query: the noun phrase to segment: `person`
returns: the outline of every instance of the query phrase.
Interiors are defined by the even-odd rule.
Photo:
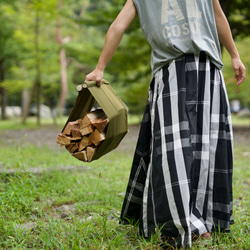
[[[162,239],[173,243],[179,247],[191,247],[193,234],[207,238],[211,237],[211,232],[220,231],[228,232],[233,221],[232,214],[233,193],[232,188],[233,152],[233,141],[231,120],[229,104],[222,72],[223,64],[221,58],[220,41],[230,54],[237,87],[245,80],[245,69],[233,40],[230,27],[218,0],[164,0],[160,1],[144,0],[127,0],[124,6],[108,30],[104,46],[95,69],[85,77],[86,82],[93,80],[100,86],[104,71],[119,45],[124,33],[134,19],[138,14],[141,27],[152,49],[151,61],[152,73],[152,79],[148,92],[148,99],[144,113],[121,214],[121,223],[139,222],[139,234],[148,238],[159,229]]]

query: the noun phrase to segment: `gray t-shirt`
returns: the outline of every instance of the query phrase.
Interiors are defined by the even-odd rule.
[[[184,54],[189,53],[197,54],[201,51],[205,51],[215,65],[220,69],[223,67],[223,62],[222,64],[220,45],[217,32],[213,9],[212,0],[133,0],[139,16],[141,27],[148,41],[152,48],[151,65],[153,74],[166,64]]]

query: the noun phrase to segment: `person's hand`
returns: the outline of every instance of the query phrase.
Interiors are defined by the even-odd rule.
[[[98,87],[100,87],[102,83],[103,75],[103,71],[96,69],[94,70],[90,73],[87,76],[86,74],[85,81],[87,82],[91,81],[95,81]]]
[[[246,69],[244,65],[239,58],[232,58],[232,67],[234,71],[235,74],[236,84],[238,86],[243,82],[246,76]]]

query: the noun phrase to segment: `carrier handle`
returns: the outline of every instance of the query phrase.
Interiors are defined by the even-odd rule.
[[[89,82],[83,81],[85,82],[79,85],[78,84],[76,88],[78,92],[82,91],[84,89],[91,87],[96,86],[96,81],[87,81]],[[110,83],[106,80],[104,79],[103,78],[101,83],[104,84],[108,84]]]

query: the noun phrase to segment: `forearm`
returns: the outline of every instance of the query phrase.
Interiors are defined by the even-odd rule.
[[[217,29],[218,35],[221,42],[229,53],[231,57],[232,63],[232,67],[234,71],[235,75],[236,83],[237,86],[241,84],[244,80],[246,75],[246,70],[244,65],[241,61],[239,54],[234,42],[230,28],[229,24],[222,9],[218,0],[213,0],[213,5],[215,18]]]
[[[114,22],[110,27],[107,33],[104,46],[101,54],[99,58],[98,62],[96,66],[96,69],[103,71],[112,58],[120,43],[123,35],[124,34],[123,30],[119,29],[119,26],[118,28]]]
[[[95,68],[95,70],[88,74],[85,78],[86,81],[90,81],[92,80],[96,81],[98,86],[100,86],[103,75],[105,68],[112,58],[114,54],[120,43],[124,33],[137,14],[136,9],[134,5],[133,0],[127,0],[126,3],[121,11],[115,20],[110,27],[107,33],[104,46],[102,52],[100,56],[97,64]]]
[[[216,17],[216,23],[218,35],[221,42],[232,58],[239,58],[239,54],[235,45],[231,32],[230,27],[226,18],[224,14],[222,14]]]

